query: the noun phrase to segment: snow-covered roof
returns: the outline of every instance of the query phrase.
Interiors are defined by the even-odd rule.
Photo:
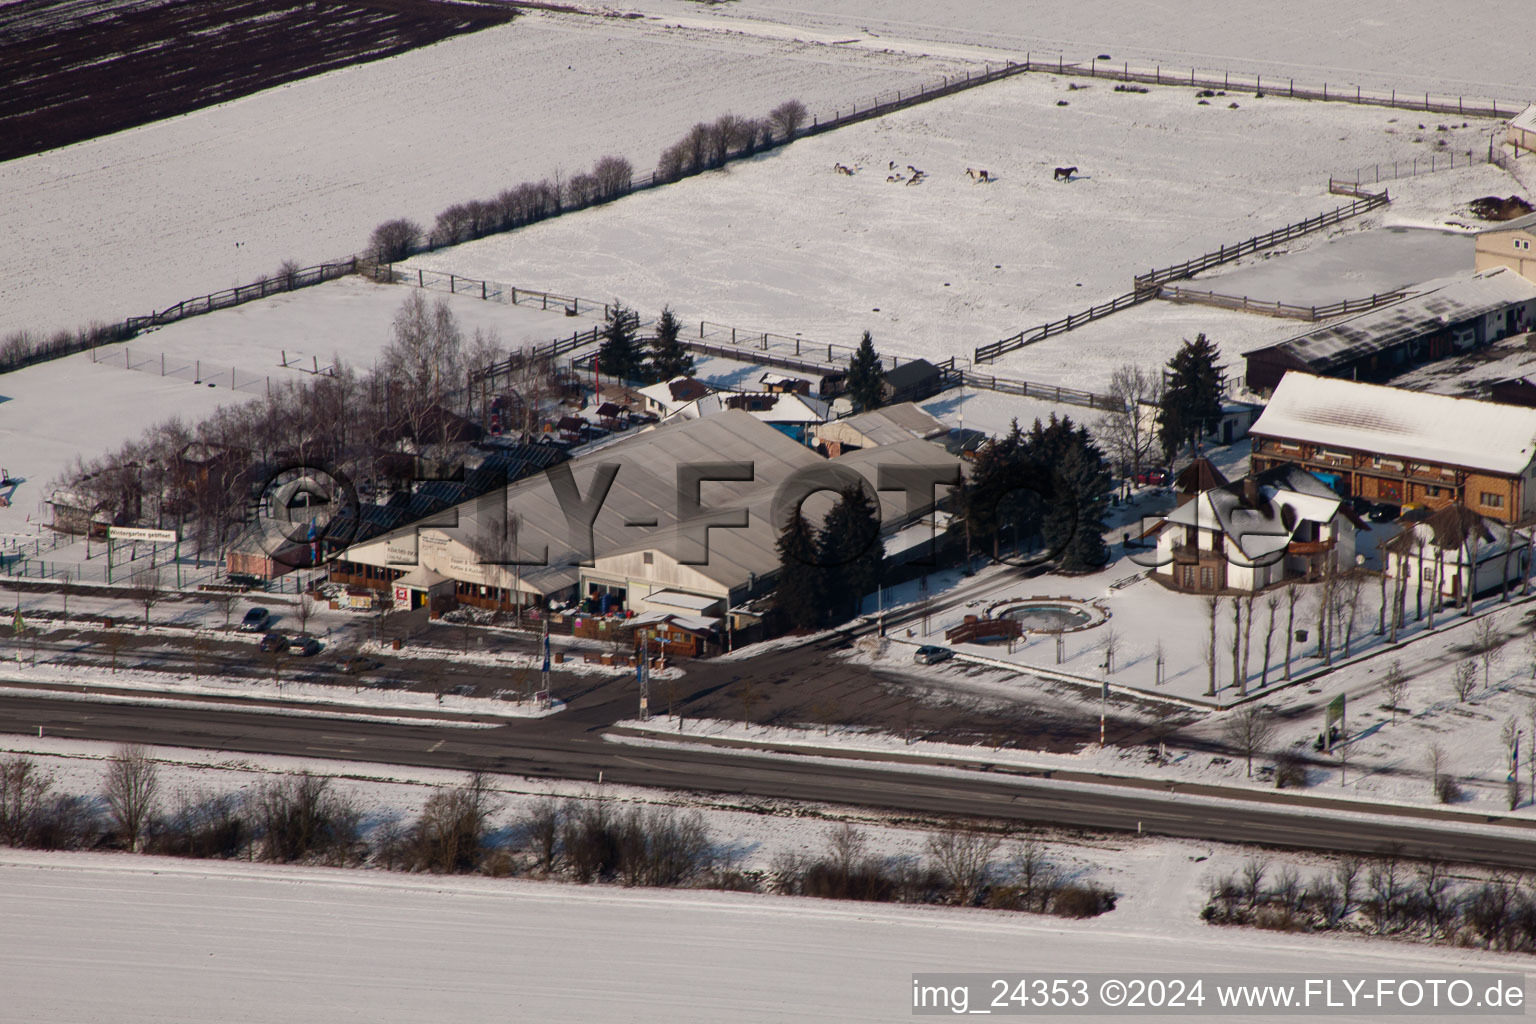
[[[1480,230],[1477,234],[1494,234],[1517,230],[1536,230],[1536,211],[1520,217],[1489,226]],[[1528,130],[1536,131],[1536,124]]]
[[[1536,454],[1536,409],[1316,376],[1291,371],[1282,378],[1265,410],[1249,432],[1255,435],[1515,475],[1523,472]]]
[[[709,633],[721,622],[718,617],[695,616],[668,612],[653,611],[637,615],[627,620],[630,626],[639,627],[667,623],[695,633]]]
[[[649,603],[659,603],[681,608],[701,611],[718,603],[722,598],[704,595],[692,594],[680,591],[665,590],[651,593],[642,599]]]
[[[1407,341],[1441,331],[1449,326],[1470,321],[1514,304],[1536,300],[1536,284],[1500,266],[1486,271],[1425,282],[1415,295],[1395,303],[1329,324],[1273,345],[1247,351],[1245,357],[1276,349],[1321,373]]]
[[[417,589],[429,589],[446,582],[449,578],[423,565],[417,565],[395,581],[394,585]]]
[[[1257,560],[1272,556],[1286,548],[1298,525],[1305,522],[1328,524],[1338,513],[1343,500],[1306,472],[1292,467],[1285,467],[1281,473],[1268,472],[1255,481],[1239,481],[1206,490],[1164,518],[1166,523],[1223,531],[1248,560]],[[1248,494],[1249,486],[1253,489],[1252,501]]]
[[[1536,131],[1536,104],[1531,104],[1509,122],[1511,127],[1527,131]]]
[[[854,415],[838,421],[836,425],[854,432],[876,445],[892,444],[916,438],[930,439],[947,433],[948,428],[940,421],[913,403],[902,403]]]
[[[665,409],[669,411],[709,393],[714,390],[711,386],[694,378],[686,376],[680,376],[639,389],[638,393]]]
[[[738,393],[716,392],[699,398],[676,408],[669,414],[669,418],[696,419],[717,414],[732,408],[740,408],[753,417],[769,423],[822,423],[829,415],[829,404],[820,400],[791,393]],[[740,399],[750,395],[766,408],[751,408],[740,404]]]

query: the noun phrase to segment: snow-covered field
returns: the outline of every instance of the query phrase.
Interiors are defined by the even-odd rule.
[[[1238,9],[1220,0],[1190,0],[1174,8],[1115,0],[1106,3],[1029,5],[1026,16],[1014,0],[977,0],[938,7],[923,0],[746,0],[707,6],[684,0],[631,0],[628,7],[694,23],[719,25],[747,32],[815,32],[868,45],[926,51],[962,45],[993,48],[1004,53],[1062,53],[1069,62],[1108,53],[1111,61],[1251,72],[1274,78],[1295,77],[1298,85],[1322,83],[1482,96],[1536,101],[1527,69],[1528,45],[1508,29],[1523,23],[1529,12],[1522,0],[1485,0],[1475,5],[1443,5],[1424,0],[1366,0],[1343,7],[1323,0],[1300,0],[1282,5],[1247,4]]]
[[[910,974],[921,971],[1093,971],[1143,972],[1519,970],[1523,959],[1445,947],[1210,928],[1197,920],[1207,878],[1237,870],[1250,851],[1215,843],[1044,833],[1049,861],[1068,876],[1104,884],[1121,894],[1115,910],[1088,922],[940,908],[861,904],[701,891],[655,890],[104,854],[52,854],[0,849],[0,983],[7,995],[5,1019],[36,1021],[484,1020],[489,1019],[642,1021],[890,1020],[910,1013]],[[684,794],[606,787],[607,798],[697,808],[743,870],[763,870],[781,850],[821,854],[833,825],[849,819],[865,832],[874,856],[921,855],[928,831],[920,824],[832,806],[733,806]],[[279,775],[305,770],[346,776],[336,783],[358,803],[368,827],[416,815],[434,786],[458,784],[462,776],[444,771],[156,748],[165,787],[241,792]],[[0,747],[36,758],[66,793],[98,792],[108,744],[6,736]],[[599,795],[591,786],[497,776],[498,825],[545,796],[584,800]],[[1275,859],[1309,876],[1330,864],[1326,858],[1288,854]]]
[[[89,855],[47,856],[0,852],[0,896],[8,926],[0,936],[0,974],[10,1019],[31,1021],[198,1022],[464,1020],[735,1022],[805,1020],[884,1022],[911,1015],[911,974],[921,971],[1100,972],[1423,972],[1520,970],[1523,960],[1473,951],[1201,927],[1193,893],[1171,893],[1136,914],[1128,908],[1088,922],[886,905],[857,905],[727,893],[645,891],[467,878],[365,875],[346,871]],[[1165,890],[1200,877],[1194,850],[1158,844],[1142,853],[1143,871],[1165,873]]]
[[[382,220],[405,215],[427,223],[448,204],[487,197],[523,181],[584,171],[605,154],[624,155],[641,172],[693,124],[729,112],[760,117],[783,100],[799,97],[814,113],[955,72],[968,62],[720,30],[673,29],[655,20],[528,12],[513,23],[268,90],[233,102],[0,165],[0,208],[7,212],[0,238],[0,335],[22,327],[44,332],[136,315],[271,274],[285,258],[311,263],[357,252]]]
[[[1399,111],[1242,96],[1235,111],[1221,99],[1201,108],[1188,88],[1158,87],[1146,94],[1116,93],[1110,84],[1030,74],[801,142],[778,152],[599,209],[418,257],[410,265],[493,279],[543,279],[554,289],[611,292],[648,311],[669,303],[684,317],[850,345],[868,328],[883,351],[909,356],[970,356],[975,347],[1129,291],[1133,276],[1331,209],[1342,200],[1325,192],[1331,169],[1420,153],[1440,136],[1459,150],[1482,144],[1481,124],[1442,133],[1403,130]],[[1118,362],[1176,350],[1180,336],[1147,337],[1121,315],[1104,320],[1098,333],[1118,341],[1089,347],[1075,331],[1002,358],[994,372],[1097,389]],[[1481,165],[1394,183],[1399,200],[1385,217],[1440,224],[1472,197],[1517,187],[1505,172]],[[917,187],[889,180],[891,163],[902,176],[910,164],[929,174]],[[1036,372],[1070,350],[1070,373],[1061,377]],[[975,185],[965,171],[980,166],[999,176],[993,185]],[[1053,167],[1076,164],[1081,175],[1070,183],[1053,181]],[[836,162],[861,168],[852,178],[833,171]]]

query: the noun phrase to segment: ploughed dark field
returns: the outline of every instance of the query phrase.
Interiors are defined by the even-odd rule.
[[[515,10],[495,2],[463,3],[440,0],[361,0],[357,2],[295,2],[291,0],[15,0],[0,5],[0,160],[11,159],[151,122],[336,68],[384,57],[511,20]]]

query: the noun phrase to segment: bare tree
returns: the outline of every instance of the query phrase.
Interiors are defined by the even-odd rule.
[[[161,570],[157,567],[145,567],[134,572],[132,579],[133,592],[136,601],[143,606],[145,615],[144,624],[145,629],[149,629],[151,609],[164,598],[165,594]]]
[[[867,856],[868,836],[849,823],[845,822],[833,828],[828,835],[828,857],[840,875],[842,883],[846,886],[849,879]]]
[[[107,628],[104,632],[102,641],[108,649],[110,656],[110,670],[112,674],[116,673],[119,654],[128,643],[129,637],[127,633],[117,628]]]
[[[441,297],[430,308],[420,291],[412,291],[395,315],[392,340],[382,353],[380,369],[387,393],[386,403],[397,431],[411,437],[420,453],[445,442],[448,426],[443,417],[451,393],[458,389],[462,376],[463,338],[452,310]]]
[[[1465,702],[1476,689],[1476,667],[1472,660],[1468,659],[1458,664],[1453,671],[1451,681],[1452,687],[1460,702]]]
[[[392,263],[406,259],[420,247],[423,233],[421,226],[412,220],[400,218],[383,222],[374,229],[369,241],[368,250],[379,262]]]
[[[1494,625],[1490,617],[1484,617],[1475,625],[1472,648],[1477,659],[1481,663],[1483,674],[1483,685],[1486,690],[1489,685],[1489,674],[1492,665],[1501,660],[1503,653],[1503,646],[1507,639]]]
[[[147,826],[153,814],[159,787],[157,767],[147,748],[135,744],[118,747],[109,758],[104,789],[104,795],[111,819],[129,851],[138,852]]]
[[[1216,669],[1217,625],[1220,608],[1220,598],[1215,595],[1210,595],[1204,598],[1208,615],[1209,635],[1205,659],[1208,670],[1208,688],[1205,695],[1214,696],[1216,692]]]
[[[1364,578],[1357,572],[1351,572],[1338,581],[1333,593],[1334,621],[1342,624],[1344,633],[1343,637],[1342,656],[1347,659],[1350,655],[1352,636],[1361,601]]]
[[[768,115],[768,121],[783,140],[789,140],[799,133],[808,116],[808,112],[804,104],[795,98],[777,105]]]
[[[1231,665],[1233,685],[1238,686],[1240,694],[1246,694],[1246,681],[1241,670],[1240,661],[1240,654],[1242,643],[1243,606],[1241,600],[1235,596],[1230,599],[1233,617],[1231,644]]]
[[[1252,776],[1252,762],[1254,754],[1266,748],[1276,733],[1276,724],[1272,715],[1268,710],[1255,704],[1247,704],[1229,712],[1221,727],[1221,733],[1225,741],[1242,753],[1246,761],[1248,778]]]
[[[20,846],[28,843],[45,806],[47,795],[54,782],[52,774],[41,770],[35,760],[19,755],[13,755],[0,760],[0,843],[12,846]]]
[[[307,633],[308,623],[316,610],[317,602],[312,593],[306,592],[301,594],[295,605],[294,612],[300,633]]]
[[[1115,670],[1115,659],[1120,643],[1119,635],[1113,627],[1109,627],[1105,632],[1102,643],[1105,656],[1105,666],[1106,674],[1112,674]]]
[[[1349,856],[1335,864],[1334,877],[1338,887],[1340,902],[1340,919],[1347,917],[1353,908],[1357,894],[1362,863],[1358,857]]]
[[[1249,671],[1252,629],[1253,625],[1253,607],[1256,595],[1250,592],[1243,600],[1244,606],[1244,624],[1243,635],[1241,683],[1240,693],[1246,696]]]
[[[1267,626],[1263,645],[1260,686],[1261,690],[1267,686],[1267,679],[1272,653],[1272,646],[1278,608],[1280,601],[1280,595],[1274,591],[1270,591],[1265,597],[1265,605],[1267,612]]]
[[[210,602],[223,613],[223,629],[227,632],[229,628],[233,610],[240,599],[240,595],[233,591],[222,591],[213,593],[209,598]]]
[[[749,727],[753,723],[753,711],[763,699],[763,696],[753,680],[749,679],[742,682],[735,690],[735,697],[741,705],[743,722]]]
[[[1013,884],[1017,887],[1026,907],[1033,903],[1038,909],[1043,910],[1055,885],[1055,871],[1047,858],[1045,844],[1033,835],[1027,835],[1013,845],[1008,864],[1008,873]]]
[[[1124,364],[1112,373],[1108,393],[1117,403],[1102,417],[1095,435],[1103,443],[1113,460],[1134,478],[1140,473],[1158,445],[1155,417],[1147,414],[1147,409],[1154,409],[1161,404],[1163,380],[1161,372],[1150,372],[1135,364]]]
[[[596,198],[603,201],[610,200],[624,194],[631,186],[633,175],[633,168],[628,160],[620,156],[608,156],[599,160],[592,170],[592,177],[595,183]]]
[[[1432,743],[1426,752],[1425,756],[1431,783],[1431,792],[1438,794],[1441,780],[1445,768],[1447,757],[1445,750],[1439,743]]]
[[[1285,643],[1285,657],[1283,675],[1284,680],[1289,681],[1291,677],[1291,668],[1293,657],[1293,642],[1295,635],[1295,629],[1296,607],[1302,593],[1299,585],[1293,582],[1287,585],[1284,592],[1287,608],[1287,621]]]
[[[1408,679],[1399,661],[1394,660],[1388,666],[1384,680],[1384,691],[1391,708],[1392,720],[1395,724],[1395,717],[1406,696],[1408,688]]]
[[[1341,786],[1347,786],[1347,766],[1352,759],[1353,751],[1347,733],[1342,735],[1333,747],[1333,751],[1338,761],[1341,772]]]
[[[941,874],[948,883],[958,906],[969,906],[974,903],[986,882],[991,866],[991,859],[1000,844],[999,837],[955,824],[928,837],[927,849]]]
[[[1518,746],[1520,730],[1517,719],[1511,715],[1505,721],[1501,730],[1501,740],[1509,758],[1510,766],[1507,778],[1507,792],[1510,810],[1516,809],[1520,801]]]

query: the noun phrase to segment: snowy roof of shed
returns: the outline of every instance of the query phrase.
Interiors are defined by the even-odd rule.
[[[1536,300],[1536,285],[1510,270],[1501,266],[1490,270],[1426,282],[1415,295],[1389,305],[1344,319],[1275,344],[1243,353],[1247,357],[1264,351],[1279,350],[1320,372],[1393,347],[1411,339],[1436,333],[1454,324],[1463,323],[1520,302]]]
[[[1536,131],[1536,104],[1532,104],[1511,120],[1510,125],[1515,128],[1525,130]]]
[[[907,402],[863,412],[838,421],[878,445],[891,444],[916,438],[929,439],[948,432],[943,423],[913,403]]]
[[[1536,230],[1536,212],[1528,214],[1481,229],[1477,234],[1493,234],[1516,230]],[[1536,124],[1530,125],[1530,130],[1536,131]],[[1536,110],[1536,106],[1530,109]]]
[[[1256,435],[1465,467],[1510,475],[1522,473],[1536,454],[1536,409],[1316,376],[1290,371],[1282,378],[1265,410],[1250,432]]]

